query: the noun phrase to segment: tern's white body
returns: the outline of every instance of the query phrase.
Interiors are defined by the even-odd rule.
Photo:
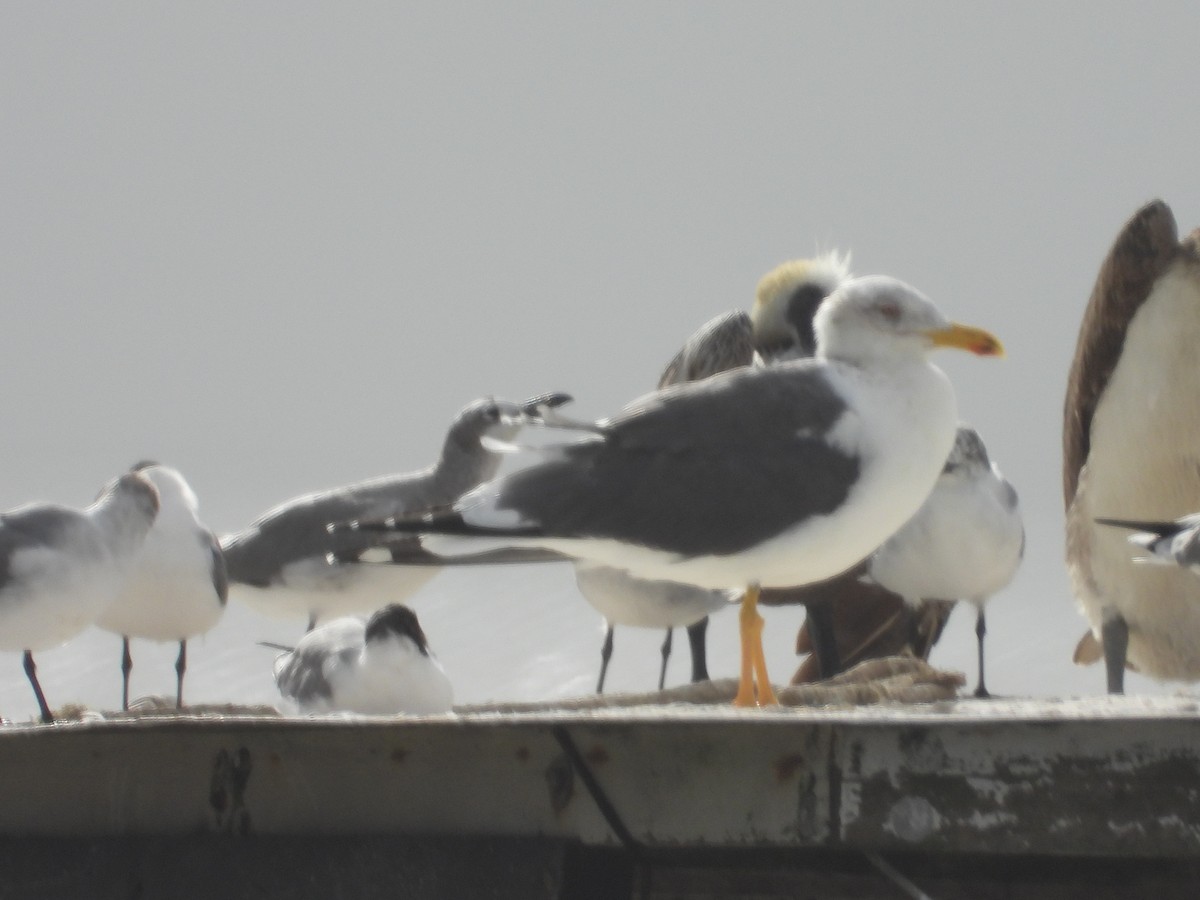
[[[422,653],[412,638],[396,635],[365,641],[366,621],[359,617],[344,617],[322,624],[304,636],[293,651],[280,657],[275,664],[275,674],[284,697],[305,713],[347,712],[371,715],[414,714],[435,714],[449,711],[453,701],[452,687],[441,665],[431,653]],[[306,686],[315,683],[323,685],[327,690],[314,691]]]

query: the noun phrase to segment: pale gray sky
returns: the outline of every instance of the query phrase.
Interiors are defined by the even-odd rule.
[[[6,375],[0,509],[37,499],[84,505],[115,472],[146,456],[176,465],[191,482],[214,529],[235,530],[274,503],[308,490],[428,463],[452,414],[473,397],[569,390],[581,414],[606,415],[648,388],[680,342],[713,313],[748,304],[758,277],[781,260],[835,247],[851,251],[856,273],[891,273],[919,287],[955,318],[994,330],[1010,350],[1002,363],[943,353],[964,417],[977,426],[1025,502],[1029,542],[1025,570],[991,608],[991,686],[998,692],[1100,692],[1102,672],[1074,669],[1068,657],[1085,624],[1074,611],[1062,563],[1060,407],[1079,320],[1099,263],[1124,220],[1148,198],[1170,202],[1184,232],[1200,224],[1199,124],[1192,85],[1200,9],[1194,2],[1041,4],[706,3],[102,4],[4,4],[0,44],[0,288],[10,309],[0,340]],[[600,627],[563,568],[441,575],[414,602],[463,699],[586,691],[594,679]],[[270,699],[269,655],[254,639],[292,640],[302,628],[236,611],[192,652],[192,699]],[[50,701],[118,702],[117,638],[94,633],[39,658]],[[610,675],[614,688],[651,685],[659,634],[620,633]],[[25,716],[35,708],[16,655],[0,657],[0,713]],[[135,647],[135,691],[170,691],[172,650]],[[796,615],[768,613],[769,656],[777,678],[791,671]],[[973,671],[969,615],[959,612],[934,661]],[[720,667],[737,656],[731,615],[710,638]],[[683,646],[672,679],[687,670]]]

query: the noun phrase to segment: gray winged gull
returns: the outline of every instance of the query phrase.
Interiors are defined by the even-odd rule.
[[[1196,449],[1200,444],[1200,366],[1196,366],[1196,348],[1200,346],[1200,228],[1179,241],[1173,214],[1164,202],[1155,201],[1142,208],[1126,223],[1102,265],[1081,325],[1065,398],[1063,476],[1067,527],[1066,556],[1075,596],[1091,628],[1076,652],[1076,662],[1090,661],[1088,650],[1098,638],[1105,658],[1108,692],[1122,693],[1126,664],[1156,679],[1200,679],[1200,582],[1182,568],[1136,565],[1122,532],[1095,521],[1107,517],[1156,521],[1176,518],[1200,509],[1200,479],[1197,475]]]
[[[981,438],[972,427],[960,424],[953,448],[933,489],[916,514],[873,554],[868,564],[869,575],[884,588],[902,596],[915,607],[930,602],[970,601],[976,608],[976,632],[978,648],[978,678],[975,696],[988,697],[984,671],[985,605],[988,599],[1010,583],[1023,557],[1025,538],[1017,492],[991,459]]]
[[[1200,514],[1194,513],[1173,520],[1163,521],[1129,520],[1102,518],[1095,520],[1100,524],[1131,530],[1135,533],[1127,535],[1128,542],[1143,549],[1147,553],[1134,556],[1133,561],[1139,563],[1151,563],[1181,567],[1200,575]]]
[[[775,702],[761,647],[762,619],[756,609],[760,587],[785,587],[822,580],[862,561],[916,512],[939,475],[954,440],[958,413],[949,379],[927,359],[935,347],[958,347],[982,355],[1001,355],[1001,344],[986,331],[952,323],[923,294],[893,278],[876,276],[848,280],[822,304],[813,322],[818,354],[813,358],[761,368],[745,368],[649,394],[614,418],[596,423],[578,440],[544,448],[540,462],[484,485],[458,499],[451,510],[410,519],[358,523],[357,531],[420,533],[428,550],[443,556],[494,547],[533,546],[627,570],[637,577],[682,582],[709,589],[742,588],[742,666],[737,705]]]
[[[182,707],[183,680],[186,669],[188,639],[205,633],[215,626],[226,607],[227,579],[225,561],[214,534],[200,521],[198,498],[181,474],[174,468],[145,460],[132,467],[156,486],[160,500],[160,510],[138,553],[127,580],[116,600],[102,613],[96,623],[100,628],[122,636],[122,709],[128,709],[131,669],[130,637],[178,642],[179,650],[175,665],[177,685],[176,706]]]
[[[440,663],[433,655],[415,613],[406,606],[391,603],[367,618],[352,616],[335,619],[322,624],[305,634],[293,649],[278,657],[273,670],[281,695],[304,713],[341,712],[382,715],[402,713],[427,714],[447,712],[452,706],[453,688]]]
[[[27,504],[0,515],[0,650],[24,653],[24,668],[36,697],[43,722],[54,721],[37,678],[32,652],[58,646],[85,630],[118,595],[136,555],[159,510],[159,498],[153,483],[138,473],[127,473],[106,486],[94,503],[81,510],[48,503]]]
[[[693,333],[664,368],[657,385],[658,389],[702,379],[743,366],[812,355],[815,344],[811,320],[820,302],[849,276],[848,259],[834,252],[816,258],[791,260],[776,267],[760,280],[751,312],[736,310],[712,318]],[[579,593],[607,620],[597,692],[602,692],[614,641],[614,625],[667,629],[661,652],[659,690],[664,687],[674,627],[687,627],[692,655],[692,681],[707,680],[705,636],[708,616],[730,604],[729,591],[713,591],[669,581],[639,579],[625,571],[578,560],[575,566]]]
[[[450,426],[438,460],[431,466],[409,473],[380,477],[297,497],[273,508],[242,531],[221,539],[232,595],[264,614],[280,617],[308,617],[310,627],[321,618],[371,611],[411,595],[441,570],[414,540],[394,543],[386,553],[396,565],[360,565],[368,545],[354,534],[332,534],[324,527],[328,521],[406,515],[448,505],[465,492],[494,476],[502,459],[488,441],[510,439],[528,418],[569,401],[565,394],[539,396],[521,404],[490,398],[477,400],[460,411]]]

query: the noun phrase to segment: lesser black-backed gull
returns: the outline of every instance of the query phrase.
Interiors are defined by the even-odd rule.
[[[52,648],[69,640],[94,623],[103,610],[114,601],[123,586],[130,567],[159,510],[159,496],[153,484],[141,474],[127,473],[106,486],[94,503],[82,510],[46,503],[24,505],[0,515],[0,650],[24,653],[24,668],[35,694],[44,723],[54,720],[36,676],[33,651]]]
[[[187,662],[187,639],[203,634],[216,625],[226,605],[227,581],[224,559],[214,534],[199,520],[199,505],[195,493],[176,469],[146,460],[132,467],[156,486],[160,501],[160,510],[137,555],[125,585],[114,602],[98,617],[97,626],[122,636],[122,709],[128,709],[131,666],[130,638],[178,642],[179,650],[175,666],[177,683],[176,706],[182,708],[182,691]]]
[[[273,671],[282,696],[304,713],[343,712],[378,715],[443,713],[450,710],[453,700],[452,686],[440,663],[433,655],[415,613],[405,605],[389,604],[367,619],[353,616],[329,620],[304,635],[293,649],[277,658]]]
[[[776,267],[760,280],[750,312],[735,310],[712,318],[693,333],[662,371],[657,385],[658,389],[699,380],[740,367],[811,356],[816,345],[811,321],[821,301],[850,276],[847,257],[834,252],[816,258],[791,260]],[[666,581],[639,579],[624,571],[582,562],[577,564],[576,580],[583,597],[607,619],[597,691],[602,692],[614,640],[614,625],[666,628],[658,688],[664,686],[674,627],[687,627],[692,659],[692,681],[707,680],[706,645],[707,616],[726,605],[727,594]]]
[[[566,394],[539,396],[522,404],[490,398],[477,400],[460,411],[450,427],[437,462],[414,472],[375,478],[294,498],[268,511],[246,529],[221,540],[233,596],[266,615],[309,618],[310,627],[321,618],[371,611],[411,595],[441,570],[413,540],[394,542],[385,554],[398,565],[357,565],[369,547],[358,535],[328,532],[328,521],[408,515],[452,504],[460,495],[494,476],[502,459],[489,442],[511,440],[526,419],[570,400]]]
[[[1117,516],[1138,521],[1179,518],[1200,508],[1197,449],[1200,445],[1200,366],[1196,366],[1196,348],[1200,346],[1200,229],[1179,242],[1172,212],[1157,200],[1140,209],[1124,227],[1102,265],[1082,321],[1065,400],[1063,476],[1067,526],[1067,562],[1077,600],[1092,630],[1077,650],[1076,661],[1087,661],[1087,645],[1098,638],[1103,646],[1109,693],[1123,692],[1125,664],[1158,679],[1200,679],[1200,582],[1181,568],[1136,565],[1122,532],[1096,523],[1098,518]]]
[[[449,512],[414,519],[364,524],[365,530],[420,532],[428,549],[446,556],[490,546],[535,546],[627,570],[637,577],[677,581],[711,589],[745,587],[741,613],[742,667],[738,705],[775,702],[761,647],[762,619],[756,608],[760,586],[790,586],[821,580],[857,564],[887,539],[919,508],[939,475],[954,440],[957,420],[953,388],[927,357],[936,346],[958,347],[983,355],[999,355],[1000,343],[988,332],[952,323],[918,291],[892,278],[877,276],[849,280],[821,305],[814,322],[818,350],[815,358],[758,368],[745,368],[649,394],[615,418],[596,423],[583,439],[543,449],[542,461],[465,494]]]
[[[988,599],[1010,583],[1020,564],[1024,549],[1024,529],[1016,490],[989,458],[985,444],[973,427],[960,425],[953,448],[932,491],[915,515],[872,555],[867,567],[872,578],[916,607],[928,602],[964,600],[975,605],[978,664],[977,697],[988,697],[984,671],[985,605]]]

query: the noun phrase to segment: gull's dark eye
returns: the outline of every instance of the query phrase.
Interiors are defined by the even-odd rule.
[[[889,301],[884,301],[877,304],[876,309],[877,313],[887,322],[893,324],[898,322],[902,316],[902,312],[899,304]]]

